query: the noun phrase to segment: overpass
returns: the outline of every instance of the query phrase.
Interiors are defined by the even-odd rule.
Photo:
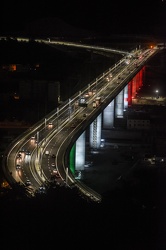
[[[79,150],[79,143],[84,151],[85,147],[84,133],[89,126],[93,123],[92,132],[93,136],[92,143],[92,147],[95,151],[98,144],[98,140],[97,133],[98,133],[97,122],[100,118],[100,114],[106,110],[110,104],[117,98],[117,103],[116,112],[118,116],[122,116],[122,99],[127,94],[126,89],[126,85],[130,87],[132,79],[139,73],[147,62],[157,53],[161,50],[157,46],[152,49],[143,49],[131,51],[127,56],[125,56],[111,68],[98,77],[61,105],[29,129],[22,134],[10,145],[5,154],[6,156],[3,160],[3,170],[7,179],[11,185],[15,185],[17,183],[25,185],[30,181],[33,191],[38,190],[40,186],[45,186],[49,185],[50,179],[50,173],[52,174],[55,168],[55,173],[61,181],[61,182],[70,187],[77,186],[83,194],[97,201],[101,201],[101,196],[97,193],[76,179],[73,170],[73,159],[72,154],[75,154],[73,146],[77,144]],[[48,151],[54,152],[55,157],[54,166],[50,166],[48,155],[45,153]],[[125,105],[128,105],[131,101],[131,95],[128,95],[128,98],[125,97]],[[85,158],[83,156],[81,168],[83,167]],[[74,166],[80,156],[75,159]],[[100,101],[100,105],[97,104],[96,100]],[[79,163],[76,169],[80,167]],[[83,151],[79,153],[82,155]]]

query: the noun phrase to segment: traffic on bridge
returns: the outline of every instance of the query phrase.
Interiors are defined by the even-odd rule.
[[[73,146],[90,125],[94,122],[115,97],[119,94],[132,79],[151,58],[161,49],[157,47],[142,49],[137,49],[125,54],[120,61],[82,89],[77,93],[76,93],[37,123],[18,137],[7,149],[3,161],[3,170],[7,179],[11,185],[15,185],[17,183],[27,187],[28,194],[33,195],[40,190],[46,190],[53,178],[61,185],[65,185],[71,188],[76,185],[83,194],[96,201],[101,201],[101,196],[93,190],[83,184],[80,180],[76,178],[75,172],[77,165],[73,171],[70,160],[70,155]],[[82,168],[85,163],[85,157],[77,157],[82,159],[81,166]]]

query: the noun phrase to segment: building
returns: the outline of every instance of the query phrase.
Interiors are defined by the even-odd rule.
[[[128,115],[127,122],[127,129],[136,130],[149,130],[151,127],[151,122],[150,118],[147,114],[141,113],[135,113],[137,114]]]

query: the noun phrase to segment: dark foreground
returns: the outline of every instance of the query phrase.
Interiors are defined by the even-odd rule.
[[[72,245],[73,247],[77,246],[84,247],[91,246],[93,247],[97,245],[105,248],[109,246],[112,249],[121,250],[125,249],[130,250],[164,250],[166,246],[166,242],[165,238],[166,232],[166,200],[165,196],[166,186],[165,180],[166,176],[166,171],[164,166],[155,166],[151,168],[140,167],[129,173],[125,177],[120,179],[112,187],[110,191],[103,193],[103,199],[101,203],[96,203],[85,199],[79,194],[77,190],[64,187],[59,187],[51,188],[47,195],[41,194],[32,199],[22,198],[13,190],[1,199],[0,211],[1,233],[1,247],[8,249],[16,248],[19,249],[30,249],[42,247],[48,249],[59,246],[66,247]]]

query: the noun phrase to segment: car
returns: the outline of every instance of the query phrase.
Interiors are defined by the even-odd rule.
[[[55,173],[55,176],[56,178],[60,178],[60,176],[58,172],[56,175]]]
[[[22,156],[21,155],[17,155],[17,157],[16,155],[17,161],[21,161],[22,160]]]
[[[55,169],[53,169],[53,174],[57,174],[59,172]]]
[[[21,165],[17,164],[16,166],[16,170],[20,170],[21,169]]]
[[[49,156],[49,151],[47,149],[45,152],[45,155]]]
[[[42,193],[46,193],[46,188],[44,186],[40,186],[39,188],[39,192]]]
[[[53,127],[53,123],[51,122],[48,123],[48,128],[52,128]]]
[[[55,154],[52,154],[52,158],[55,158],[56,157]]]
[[[17,156],[17,159],[22,159],[22,156],[20,152]]]
[[[52,173],[56,178],[60,178],[60,176],[57,170],[55,168]]]
[[[55,167],[55,163],[54,162],[50,164],[52,165],[50,166]]]
[[[25,184],[27,185],[25,186],[30,186],[31,184],[30,180],[28,179]]]

